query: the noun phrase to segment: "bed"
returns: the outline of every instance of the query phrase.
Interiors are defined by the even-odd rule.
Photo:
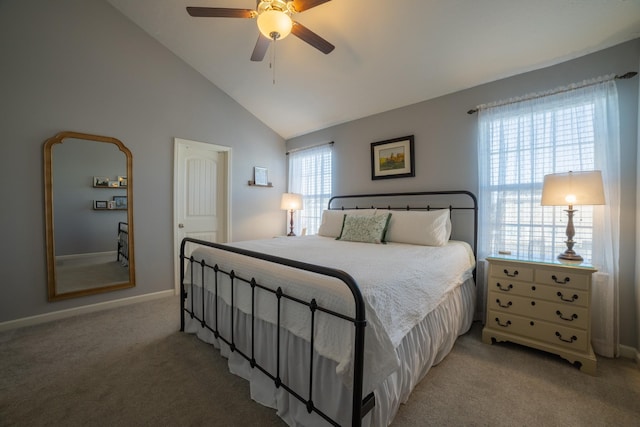
[[[440,362],[450,351],[457,337],[470,329],[475,303],[475,250],[477,231],[477,203],[474,195],[466,191],[444,191],[338,196],[332,197],[317,236],[285,237],[228,244],[216,244],[189,238],[183,240],[181,248],[181,329],[215,346],[228,360],[229,371],[250,381],[251,399],[273,408],[287,424],[305,426],[350,425],[386,426],[430,367]]]
[[[127,266],[129,261],[129,255],[128,222],[119,222],[118,224],[117,237],[117,262],[120,262],[123,266]]]

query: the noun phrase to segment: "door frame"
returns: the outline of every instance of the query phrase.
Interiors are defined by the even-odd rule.
[[[224,231],[221,236],[225,242],[231,242],[231,236],[231,166],[232,148],[230,147],[174,137],[174,169],[173,176],[174,180],[173,191],[173,219],[174,261],[174,291],[177,296],[180,292],[180,260],[179,260],[181,241],[179,237],[179,231],[177,215],[178,209],[178,200],[177,196],[179,181],[178,173],[179,167],[179,148],[185,145],[194,146],[198,148],[215,151],[223,154],[226,173],[224,179],[225,193],[218,203],[223,203],[224,221]]]

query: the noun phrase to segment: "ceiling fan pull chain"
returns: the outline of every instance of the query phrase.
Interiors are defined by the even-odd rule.
[[[274,86],[276,82],[275,72],[276,73],[275,69],[276,55],[276,41],[275,36],[272,40],[272,46],[273,44],[272,53],[272,59],[270,64],[270,68],[272,68],[272,82]]]

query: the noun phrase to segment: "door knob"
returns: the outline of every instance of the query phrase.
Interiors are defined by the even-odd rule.
[[[184,224],[180,223],[178,225],[179,228],[184,228]]]

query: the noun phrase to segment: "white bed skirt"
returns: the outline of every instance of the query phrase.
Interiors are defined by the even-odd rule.
[[[471,278],[461,286],[450,291],[441,303],[405,336],[396,351],[402,365],[373,390],[376,402],[374,408],[363,420],[363,426],[389,426],[401,404],[407,401],[411,392],[432,366],[438,364],[451,350],[458,336],[469,331],[473,318],[477,288]],[[232,352],[225,343],[215,338],[213,333],[187,314],[185,318],[185,332],[197,334],[198,338],[219,348],[222,355],[227,358],[230,372],[249,381],[252,399],[261,404],[276,409],[278,414],[289,426],[325,426],[330,425],[316,413],[308,413],[304,405],[282,388],[276,388],[274,382],[258,369],[252,369],[248,361],[236,352]],[[335,420],[340,425],[346,426],[351,424],[351,385],[345,386],[336,374],[336,362],[314,354],[313,361],[313,401],[315,406]],[[281,329],[281,354],[295,354],[297,363],[290,363],[284,358],[280,368],[281,380],[307,400],[309,391],[308,367],[310,350],[308,342]],[[256,337],[254,350],[256,362],[276,376],[276,326],[257,319],[254,326]],[[252,354],[250,339],[250,316],[236,309],[234,313],[234,338],[236,347],[251,358]],[[218,306],[218,326],[223,336],[230,340],[230,307],[220,302]],[[214,295],[207,291],[205,300],[206,322],[210,327],[215,328]],[[201,318],[201,288],[194,295],[190,294],[185,307],[191,309],[191,297],[195,313]],[[372,390],[364,390],[364,397]]]

